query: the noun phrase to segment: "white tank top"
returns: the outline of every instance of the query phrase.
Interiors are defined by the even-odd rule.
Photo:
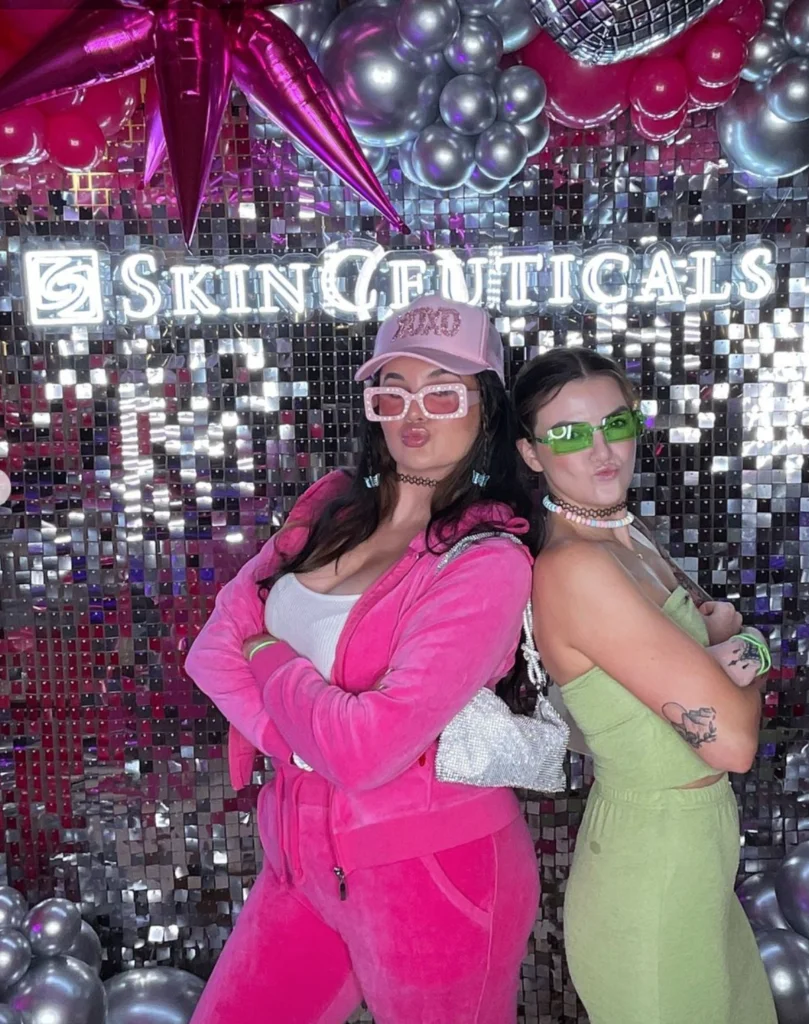
[[[287,643],[300,655],[309,659],[324,678],[330,680],[338,641],[347,617],[361,595],[320,594],[307,587],[291,572],[280,578],[270,590],[265,606],[265,627],[271,635]]]

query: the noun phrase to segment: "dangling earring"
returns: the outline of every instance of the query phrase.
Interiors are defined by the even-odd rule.
[[[375,489],[379,487],[380,483],[381,475],[378,473],[364,477],[364,483],[367,489]]]
[[[485,487],[490,479],[490,475],[473,470],[472,475],[472,482],[474,486]]]
[[[483,423],[484,439],[482,461],[484,468],[488,467],[489,459],[489,440],[487,430],[488,426],[484,410],[483,415]],[[473,470],[472,475],[472,482],[474,486],[485,487],[490,479],[490,474],[477,470]]]

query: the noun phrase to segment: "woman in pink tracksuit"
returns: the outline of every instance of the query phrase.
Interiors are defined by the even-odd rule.
[[[360,381],[379,375],[378,387],[366,389],[361,459],[357,473],[333,472],[306,491],[283,528],[218,595],[214,612],[189,652],[186,669],[231,723],[229,758],[234,788],[249,782],[256,749],[272,758],[276,776],[259,793],[258,820],[266,862],[197,1007],[192,1024],[342,1024],[364,999],[379,1024],[514,1024],[521,963],[535,918],[539,890],[535,851],[513,791],[439,782],[433,766],[440,732],[483,686],[493,687],[512,667],[530,587],[532,561],[527,547],[512,541],[527,530],[525,501],[515,487],[514,439],[504,386],[502,342],[482,310],[430,295],[420,299],[381,326],[372,359],[356,374]],[[481,539],[444,565],[440,557],[463,535],[492,530],[513,536]]]

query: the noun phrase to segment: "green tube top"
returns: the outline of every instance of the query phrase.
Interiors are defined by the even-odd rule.
[[[601,668],[596,666],[559,689],[565,705],[582,732],[593,754],[596,778],[606,785],[622,790],[646,791],[676,788],[716,774],[668,724]],[[702,616],[684,588],[679,587],[670,594],[661,609],[671,620],[703,646],[708,646],[708,632]]]

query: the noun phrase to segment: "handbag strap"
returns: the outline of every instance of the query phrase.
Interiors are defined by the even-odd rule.
[[[532,603],[530,598],[523,612],[522,626],[523,640],[521,647],[525,660],[530,681],[542,697],[547,698],[550,679],[542,664],[533,635],[533,616]],[[436,571],[440,570],[463,553],[474,544],[485,539],[494,538],[507,538],[518,545],[522,543],[517,537],[506,532],[496,531],[484,531],[479,533],[468,535],[454,544],[439,560]]]
[[[533,632],[533,615],[532,602],[530,598],[523,612],[523,629],[524,639],[522,645],[522,652],[525,659],[529,678],[532,684],[543,697],[547,697],[550,679],[542,664],[540,656],[535,643]]]

